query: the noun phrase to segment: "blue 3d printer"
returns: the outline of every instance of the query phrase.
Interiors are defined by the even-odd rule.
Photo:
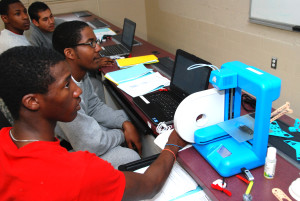
[[[222,177],[228,177],[240,173],[242,168],[251,169],[258,167],[264,164],[267,151],[268,140],[272,102],[280,97],[281,79],[252,66],[236,61],[223,64],[220,70],[213,70],[210,77],[210,83],[219,90],[225,90],[225,109],[224,122],[199,129],[194,132],[194,136],[195,144],[192,144],[196,149]],[[240,116],[241,112],[241,102],[242,90],[256,97],[256,101],[255,118],[248,115],[244,116]],[[238,141],[236,136],[240,137]]]

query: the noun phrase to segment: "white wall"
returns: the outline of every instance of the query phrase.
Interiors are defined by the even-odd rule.
[[[291,116],[299,118],[300,112],[300,104],[298,104],[300,98],[300,94],[297,89],[300,84],[300,57],[298,56],[300,52],[300,33],[282,30],[255,24],[249,22],[249,16],[250,0],[245,1],[237,0],[229,0],[225,1],[221,0],[189,0],[185,1],[175,0],[145,0],[146,10],[147,30],[148,41],[174,54],[177,48],[184,49],[218,66],[226,62],[237,60],[259,68],[281,78],[282,82],[281,97],[272,105],[276,108],[289,101],[294,112]],[[278,58],[276,70],[270,68],[272,56]]]
[[[123,21],[125,17],[137,23],[135,34],[145,40],[147,39],[147,30],[145,5],[145,1],[143,0],[98,0],[100,9],[99,16],[109,21],[115,25],[119,27],[123,27]]]

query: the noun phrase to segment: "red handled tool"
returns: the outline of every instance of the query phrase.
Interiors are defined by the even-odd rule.
[[[223,188],[216,184],[211,184],[211,186],[212,188],[223,192],[229,196],[233,195],[232,194],[230,191],[224,188]]]

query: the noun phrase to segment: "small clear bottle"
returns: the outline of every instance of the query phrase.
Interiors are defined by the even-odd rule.
[[[268,179],[273,179],[275,174],[276,162],[276,150],[277,152],[276,148],[272,147],[269,147],[267,151],[267,154],[265,162],[264,171],[264,177]]]

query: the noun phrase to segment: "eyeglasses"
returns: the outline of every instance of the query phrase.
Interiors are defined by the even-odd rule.
[[[96,46],[97,43],[100,47],[101,40],[97,39],[97,40],[85,43],[81,43],[73,45],[72,44],[73,48],[75,46],[85,45],[88,45],[93,48],[97,47]]]

